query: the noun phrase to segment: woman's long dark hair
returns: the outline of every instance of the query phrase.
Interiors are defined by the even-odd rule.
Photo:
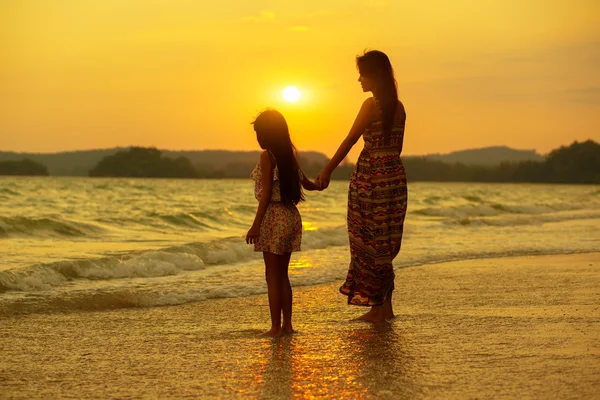
[[[364,51],[364,54],[356,57],[356,64],[360,74],[372,80],[376,94],[382,114],[382,129],[384,133],[384,137],[387,144],[393,125],[398,103],[397,83],[394,76],[394,72],[390,61],[386,54],[377,50]]]
[[[279,172],[279,176],[281,199],[285,204],[296,204],[304,200],[304,195],[302,189],[296,156],[296,150],[291,140],[287,123],[285,119],[281,113],[273,109],[269,109],[260,113],[252,123],[256,132],[259,145],[264,149],[272,153],[275,158]]]

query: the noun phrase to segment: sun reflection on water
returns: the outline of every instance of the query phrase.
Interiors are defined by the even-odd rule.
[[[289,272],[290,274],[294,274],[294,272],[299,272],[302,270],[307,269],[313,267],[313,264],[311,263],[312,259],[302,256],[299,258],[294,260],[292,259],[289,264]]]
[[[313,231],[318,229],[317,224],[313,222],[305,221],[302,222],[303,231]]]

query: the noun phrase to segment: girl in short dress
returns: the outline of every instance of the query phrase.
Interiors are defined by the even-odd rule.
[[[255,182],[255,196],[259,203],[254,223],[246,235],[246,242],[254,245],[254,251],[262,252],[265,264],[271,322],[271,329],[262,335],[269,336],[279,336],[283,333],[292,333],[292,290],[288,275],[288,266],[292,252],[301,250],[302,220],[296,205],[305,199],[301,188],[308,190],[319,190],[316,184],[308,179],[301,170],[297,161],[295,148],[292,143],[286,121],[282,114],[275,110],[267,110],[258,115],[253,123],[259,145],[265,150],[260,157],[260,161],[250,176]]]

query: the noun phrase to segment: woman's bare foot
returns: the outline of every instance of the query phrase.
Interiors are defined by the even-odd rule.
[[[391,300],[391,295],[384,303],[382,306],[382,314],[384,319],[387,320],[395,318],[393,311]]]
[[[363,315],[352,320],[355,321],[362,321],[374,323],[378,323],[384,321],[385,319],[383,313],[383,307],[381,306],[373,306],[370,311],[369,311]]]
[[[267,337],[277,337],[281,336],[282,332],[281,328],[272,327],[270,330],[263,333],[258,336]]]
[[[291,334],[295,333],[295,332],[291,324],[289,325],[284,325],[282,328],[282,333],[285,334]]]

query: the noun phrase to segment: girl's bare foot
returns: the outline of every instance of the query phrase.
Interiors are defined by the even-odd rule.
[[[281,328],[278,328],[272,327],[270,330],[263,333],[258,336],[267,337],[277,337],[281,336],[282,332]]]
[[[282,333],[285,334],[291,334],[295,333],[295,331],[291,325],[287,325],[282,327]]]

